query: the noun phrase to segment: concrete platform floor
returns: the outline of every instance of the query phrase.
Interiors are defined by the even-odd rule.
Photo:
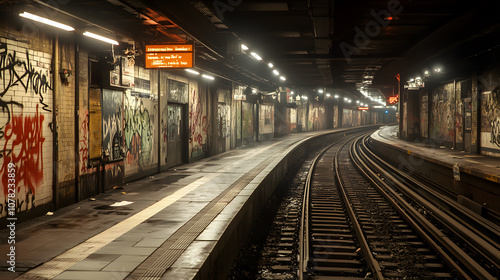
[[[15,234],[15,273],[7,271],[7,255],[11,245],[7,244],[8,230],[0,230],[0,279],[93,279],[192,279],[217,245],[225,240],[219,240],[230,222],[255,189],[285,155],[307,138],[332,132],[331,131],[294,134],[268,142],[263,142],[228,152],[190,164],[182,165],[160,174],[126,184],[123,189],[116,189],[56,211],[52,216],[47,215],[16,225]]]
[[[385,126],[371,135],[374,140],[390,145],[405,152],[409,155],[413,155],[432,162],[452,168],[456,164],[458,164],[460,171],[478,177],[500,184],[500,159],[479,154],[473,154],[446,148],[443,146],[427,144],[422,141],[407,141],[397,138],[398,126]]]

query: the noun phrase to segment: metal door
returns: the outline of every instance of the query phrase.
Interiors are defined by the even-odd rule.
[[[166,163],[168,167],[176,166],[187,162],[187,153],[186,149],[187,143],[187,139],[186,135],[187,129],[185,126],[187,125],[186,111],[183,105],[177,104],[168,104],[168,112],[167,133],[168,131],[167,140],[167,158]]]

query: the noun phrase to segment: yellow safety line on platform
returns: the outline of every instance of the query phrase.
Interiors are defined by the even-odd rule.
[[[135,227],[153,216],[197,188],[215,177],[220,175],[220,173],[212,173],[199,179],[155,203],[150,206],[106,230],[88,239],[82,243],[57,256],[51,260],[35,268],[16,278],[20,280],[27,279],[51,279],[55,277],[110,243]],[[247,159],[242,158],[220,169],[221,172],[229,171],[236,164]],[[260,154],[272,148],[281,142],[278,142],[256,151],[256,154]]]

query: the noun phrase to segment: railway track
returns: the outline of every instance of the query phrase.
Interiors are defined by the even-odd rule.
[[[322,280],[359,279],[498,279],[500,229],[493,223],[463,207],[447,194],[440,191],[430,182],[417,180],[410,172],[393,167],[371,151],[369,134],[361,133],[339,135],[317,145],[314,154],[305,161],[288,188],[274,218],[266,241],[256,246],[263,247],[259,264],[255,265],[257,273],[245,279],[318,279]],[[244,279],[237,276],[230,279]]]
[[[394,190],[395,183],[389,181],[401,179],[390,175],[397,172],[384,170],[365,146],[366,138],[357,138],[351,137],[333,144],[324,150],[313,162],[304,191],[300,235],[300,246],[298,276],[302,279],[498,279],[495,274],[496,248],[491,236],[485,240],[463,225],[459,230],[449,225],[454,222],[436,224],[438,220],[430,214],[438,211],[429,207],[430,203],[409,195],[410,191]],[[471,248],[477,244],[476,250],[462,249],[463,244]],[[453,239],[446,235],[451,232],[455,233]],[[461,234],[466,241],[458,240]],[[476,261],[476,256],[481,256],[481,261]],[[472,236],[474,240],[466,240]],[[493,235],[495,231],[490,228]]]

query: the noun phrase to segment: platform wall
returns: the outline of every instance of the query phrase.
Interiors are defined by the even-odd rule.
[[[125,49],[115,48],[112,53],[109,45],[87,39],[76,42],[72,36],[59,36],[50,29],[41,29],[31,33],[23,32],[22,22],[0,24],[0,176],[2,191],[0,195],[0,218],[7,216],[9,183],[15,182],[16,211],[29,217],[46,213],[110,190],[126,188],[128,182],[156,174],[176,166],[228,151],[256,141],[268,140],[295,132],[323,130],[342,124],[348,127],[367,124],[373,120],[356,111],[356,120],[351,109],[345,109],[348,116],[339,116],[345,110],[340,106],[314,99],[298,101],[294,108],[289,108],[286,99],[271,99],[269,95],[257,100],[241,100],[241,92],[247,85],[219,78],[209,81],[180,70],[145,69],[142,57],[127,57]],[[13,165],[16,175],[8,176]]]
[[[33,36],[21,33],[14,29],[6,29],[10,36],[0,35],[0,152],[0,176],[2,188],[0,195],[0,216],[7,216],[9,198],[16,201],[16,211],[25,211],[50,202],[53,198],[53,175],[52,171],[54,167],[53,155],[54,123],[54,86],[51,71],[53,56],[53,40],[47,36]],[[10,196],[9,188],[15,191],[17,197]]]
[[[481,141],[480,146],[480,150],[482,154],[493,156],[500,157],[500,69],[498,68],[481,73],[478,80],[481,86],[480,95],[481,116],[480,127],[480,137]]]
[[[406,91],[401,103],[402,109],[402,137],[408,139],[427,141],[432,144],[439,145],[471,153],[479,153],[500,158],[500,67],[492,67],[484,70],[444,82],[440,84],[435,82],[417,91]],[[416,124],[419,131],[412,130],[412,126]]]

